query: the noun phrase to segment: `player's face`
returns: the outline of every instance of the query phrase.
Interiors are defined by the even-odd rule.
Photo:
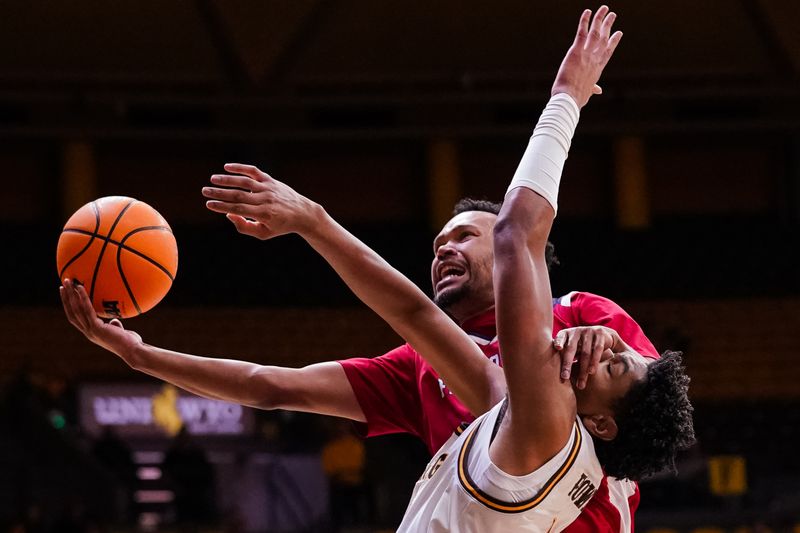
[[[493,302],[492,269],[493,260],[492,233],[497,217],[491,213],[476,211],[467,211],[452,218],[444,227],[434,240],[434,257],[431,268],[431,272],[434,300],[438,306],[447,311],[457,319],[463,320],[492,306]]]
[[[585,389],[573,388],[576,396],[578,413],[582,415],[600,414],[613,416],[614,408],[618,401],[623,398],[635,383],[645,378],[649,359],[631,350],[614,354],[608,349],[595,374],[589,376]]]

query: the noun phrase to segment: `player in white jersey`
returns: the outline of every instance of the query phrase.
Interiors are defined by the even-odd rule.
[[[560,531],[573,521],[600,484],[604,465],[612,476],[636,478],[673,464],[676,450],[692,442],[691,409],[686,393],[688,378],[683,374],[679,357],[671,353],[651,365],[625,345],[614,332],[598,329],[592,349],[607,352],[603,362],[582,391],[560,379],[559,359],[553,345],[550,286],[544,249],[557,207],[556,201],[561,173],[582,106],[600,89],[596,84],[622,35],[610,31],[616,15],[603,5],[592,20],[588,10],[583,13],[575,39],[557,75],[552,94],[511,183],[494,230],[494,282],[499,343],[502,349],[508,396],[438,452],[418,482],[399,532],[457,532]],[[642,407],[664,411],[640,427],[631,427],[629,421],[642,422],[635,412]],[[652,441],[652,447],[639,450],[638,456],[626,457],[630,437]],[[602,447],[602,464],[595,447]],[[612,446],[620,436],[622,448]]]
[[[492,463],[488,451],[508,403],[502,402],[471,424],[460,436],[455,434],[438,452],[426,468],[416,486],[399,531],[461,532],[560,531],[577,518],[581,510],[593,495],[603,477],[602,469],[597,459],[590,435],[578,418],[575,422],[572,433],[564,448],[533,472],[522,476],[509,476]]]

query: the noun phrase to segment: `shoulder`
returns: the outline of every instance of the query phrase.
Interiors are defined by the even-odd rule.
[[[404,344],[382,355],[375,357],[359,357],[337,360],[342,367],[351,383],[360,379],[380,380],[384,379],[397,380],[406,380],[413,379],[416,375],[423,360],[410,345]]]
[[[632,321],[630,315],[618,304],[609,298],[588,292],[578,291],[573,291],[554,299],[554,313],[558,316],[564,316],[568,314],[572,317],[574,322],[569,326],[590,325],[603,325],[606,321],[613,320]]]
[[[551,459],[531,473],[519,476],[508,474],[491,462],[488,450],[495,432],[496,423],[502,412],[498,406],[471,425],[461,440],[456,471],[462,488],[482,505],[492,510],[504,513],[521,513],[532,511],[560,516],[564,513],[577,513],[589,500],[599,486],[603,476],[602,469],[596,456],[590,434],[576,418],[569,438],[562,449]]]
[[[609,298],[589,292],[579,291],[573,291],[560,298],[560,304],[565,306],[577,308],[588,308],[609,309],[615,312],[624,312],[618,304]]]

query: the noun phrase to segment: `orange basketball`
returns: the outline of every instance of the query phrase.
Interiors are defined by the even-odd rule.
[[[141,314],[154,307],[169,291],[177,271],[178,257],[176,241],[167,221],[148,204],[128,197],[113,196],[98,199],[83,206],[67,221],[59,239],[57,249],[57,266],[60,279],[69,278],[84,285],[98,315],[107,318],[127,318]]]

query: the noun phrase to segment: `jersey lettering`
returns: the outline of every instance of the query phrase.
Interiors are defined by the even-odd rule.
[[[429,480],[441,467],[448,455],[447,453],[442,453],[437,459],[424,476]]]
[[[439,378],[437,379],[440,391],[441,398],[444,398],[446,393],[451,396],[453,393],[447,389],[447,387],[443,380]]]
[[[575,505],[580,509],[588,502],[597,489],[584,473],[582,473],[580,478],[573,487],[568,494]]]

